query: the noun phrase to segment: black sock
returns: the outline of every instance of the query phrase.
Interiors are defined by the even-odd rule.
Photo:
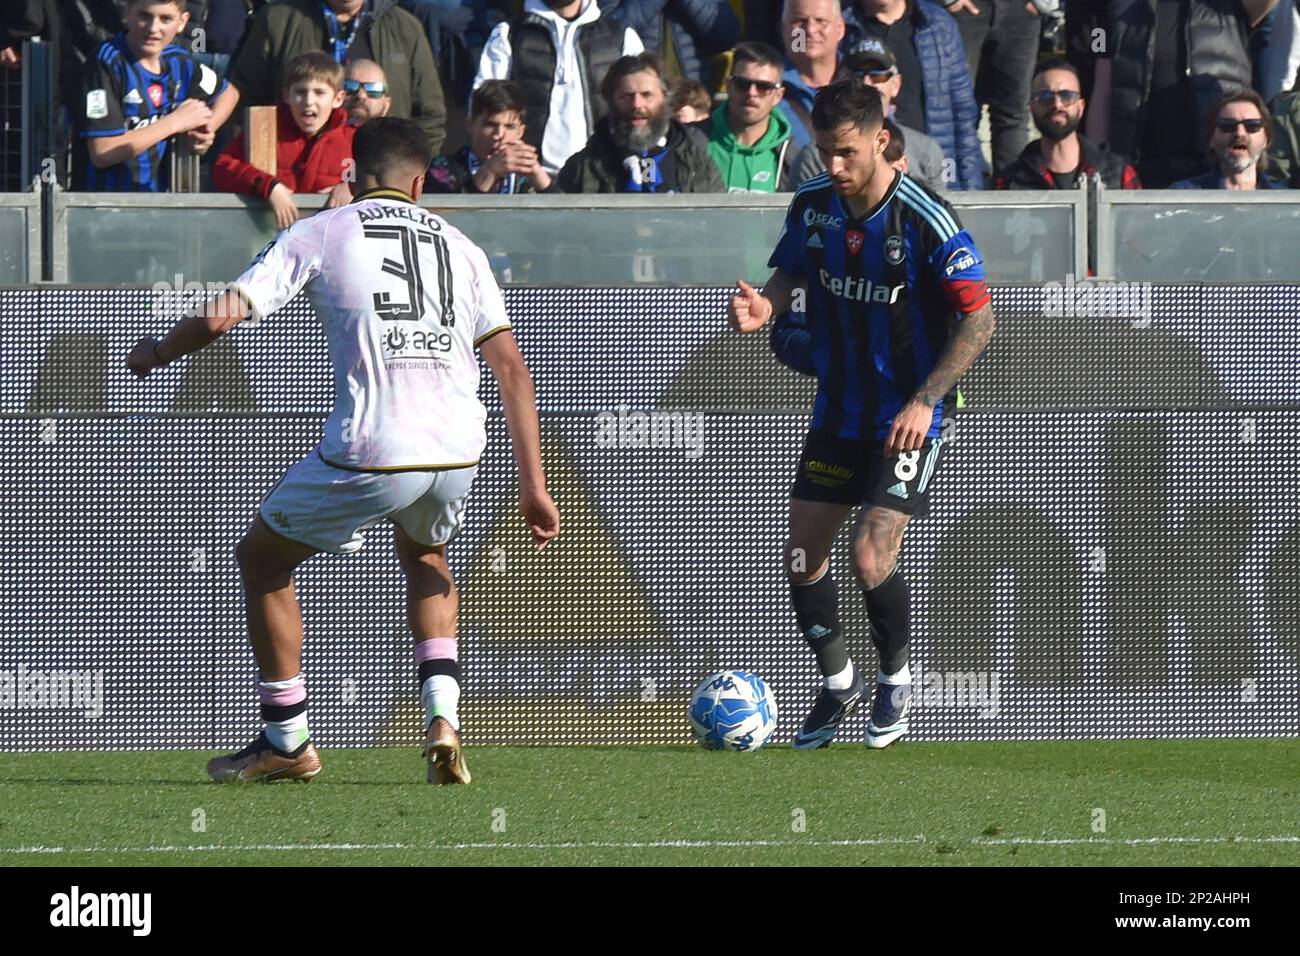
[[[886,674],[895,674],[908,663],[910,632],[910,588],[900,568],[896,567],[889,577],[874,589],[863,589],[870,622],[872,639],[878,651],[880,670]]]
[[[799,628],[816,656],[819,669],[825,678],[841,673],[849,664],[838,616],[838,598],[836,585],[828,569],[820,579],[811,584],[791,584],[790,592]]]

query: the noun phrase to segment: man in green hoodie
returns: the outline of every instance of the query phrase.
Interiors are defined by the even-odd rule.
[[[797,183],[793,170],[797,150],[792,146],[790,121],[776,108],[783,98],[782,57],[774,48],[760,42],[744,42],[735,47],[732,69],[728,82],[728,99],[713,111],[709,128],[709,154],[719,169],[729,192],[791,192]]]

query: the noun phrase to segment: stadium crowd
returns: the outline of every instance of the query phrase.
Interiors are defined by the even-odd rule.
[[[854,78],[880,93],[892,135],[890,162],[935,190],[1079,188],[1095,173],[1106,188],[1296,189],[1300,179],[1300,0],[952,0],[709,0],[11,0],[0,14],[0,68],[20,69],[24,40],[41,38],[55,58],[53,96],[64,146],[59,179],[74,190],[163,191],[170,189],[168,152],[182,147],[201,155],[210,188],[253,196],[271,205],[281,226],[298,218],[295,193],[327,193],[329,206],[348,201],[347,170],[355,129],[379,115],[410,117],[422,128],[435,155],[426,190],[471,193],[594,192],[787,192],[825,169],[812,138],[810,112],[816,91],[837,79]],[[240,123],[244,106],[276,106],[276,172],[249,164]],[[986,150],[979,135],[984,109],[990,134]]]

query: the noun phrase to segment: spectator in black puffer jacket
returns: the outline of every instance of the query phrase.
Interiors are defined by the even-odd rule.
[[[559,176],[559,191],[579,193],[654,193],[725,192],[720,172],[709,154],[706,139],[698,129],[684,127],[671,117],[664,67],[654,54],[645,53],[620,58],[608,71],[601,89],[609,112],[598,124],[586,147],[569,159]]]
[[[1078,22],[1075,29],[1106,39],[1105,53],[1095,57],[1087,131],[1090,138],[1134,159],[1146,188],[1165,188],[1175,181],[1195,174],[1203,168],[1205,151],[1200,122],[1223,93],[1251,86],[1252,75],[1247,34],[1260,23],[1276,0],[1108,0],[1104,3],[1081,4],[1094,15]]]

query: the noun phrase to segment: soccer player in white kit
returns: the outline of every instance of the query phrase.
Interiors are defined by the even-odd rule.
[[[559,533],[559,513],[545,486],[533,383],[510,329],[500,292],[484,253],[452,225],[416,204],[431,158],[421,129],[405,118],[380,118],[359,128],[354,144],[354,202],[304,219],[277,235],[226,293],[178,323],[161,341],[146,337],[131,350],[127,365],[139,377],[209,344],[248,314],[269,315],[304,290],[325,329],[335,380],[335,404],[320,443],[272,488],[236,549],[258,675],[258,692],[265,729],[248,748],[208,762],[208,772],[215,781],[311,780],[322,767],[307,724],[307,692],[301,671],[302,621],[292,578],[297,565],[320,551],[349,555],[363,547],[363,530],[385,519],[393,521],[397,552],[407,579],[407,604],[426,722],[424,751],[430,783],[469,783],[456,714],[461,688],[456,639],[458,593],[446,561],[445,546],[458,530],[486,437],[476,346],[497,380],[520,474],[521,509],[539,550]]]

